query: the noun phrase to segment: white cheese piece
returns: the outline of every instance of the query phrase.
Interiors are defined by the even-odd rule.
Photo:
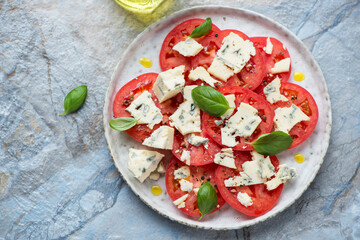
[[[151,95],[148,91],[144,91],[141,95],[136,98],[130,105],[130,106],[125,109],[129,112],[130,112],[131,116],[138,120],[137,124],[148,124],[148,127],[152,129],[154,125],[159,123],[162,121],[163,117],[159,108],[157,108],[154,102],[151,97]]]
[[[157,171],[158,172],[161,174],[166,172],[166,170],[163,162],[160,162],[158,166]]]
[[[157,78],[154,84],[153,89],[155,95],[161,103],[173,97],[179,93],[181,92],[184,87],[185,83],[184,75],[183,75],[185,68],[184,64],[180,66],[176,67],[160,73]]]
[[[164,155],[159,153],[155,151],[141,150],[130,148],[129,153],[128,168],[139,181],[142,182],[156,169],[159,163],[164,156]]]
[[[293,178],[297,177],[297,173],[295,168],[291,168],[286,165],[287,164],[281,164],[283,165],[279,165],[279,169],[274,178],[269,181],[265,183],[269,191],[277,188],[280,184],[284,183]]]
[[[156,181],[160,178],[160,173],[156,172],[152,172],[149,177],[149,179]]]
[[[280,61],[275,63],[274,67],[270,69],[270,72],[273,74],[285,72],[289,72],[290,68],[290,58],[285,58]]]
[[[243,170],[246,175],[251,178],[251,183],[247,185],[251,185],[263,183],[267,180],[261,177],[259,172],[260,168],[259,163],[258,161],[247,161],[242,164],[242,166]]]
[[[195,192],[196,196],[200,188],[193,188],[194,194]]]
[[[253,205],[253,202],[250,196],[246,193],[239,192],[237,195],[237,198],[240,203],[246,207]]]
[[[193,183],[190,182],[184,179],[182,179],[178,182],[180,183],[180,188],[182,191],[186,191],[190,193],[192,191],[193,187]]]
[[[288,101],[288,99],[283,95],[280,92],[281,83],[279,77],[276,77],[274,80],[264,87],[263,91],[265,95],[268,102],[272,104],[277,102],[280,101]]]
[[[226,126],[221,129],[222,144],[231,147],[237,146],[238,142],[236,139],[237,136],[242,137],[246,137],[251,136],[261,122],[261,118],[258,115],[258,110],[246,103],[241,103],[239,107],[237,108],[237,112],[226,122]]]
[[[276,174],[275,169],[275,168],[271,162],[270,157],[268,156],[266,157],[254,151],[249,152],[251,153],[253,161],[257,161],[259,165],[259,174],[261,178],[265,179],[270,178]]]
[[[221,61],[216,57],[213,60],[212,64],[210,66],[207,70],[209,73],[221,80],[225,82],[227,81],[227,79],[234,75],[234,73],[233,69],[232,69],[227,66]]]
[[[300,108],[294,104],[289,107],[279,108],[275,109],[275,114],[274,119],[275,129],[287,133],[298,123],[302,121],[307,121],[311,119],[306,115],[306,114],[302,112]]]
[[[197,41],[192,38],[187,38],[187,39],[176,44],[173,48],[173,50],[175,50],[179,52],[182,55],[186,57],[194,56],[198,54],[203,48],[203,46],[197,42]]]
[[[207,138],[203,138],[205,137],[198,136],[193,133],[188,136],[188,141],[190,144],[195,146],[198,147],[202,144],[206,147],[208,142],[209,142],[209,139]]]
[[[241,186],[252,185],[252,179],[244,172],[240,172],[240,174],[239,176],[235,176],[228,179],[224,180],[224,183],[226,187],[232,187]]]
[[[223,124],[225,122],[222,120],[214,120],[215,124],[218,126]]]
[[[183,166],[179,168],[174,171],[174,179],[181,179],[186,178],[190,176],[190,168],[187,166]]]
[[[181,157],[181,159],[179,159],[188,165],[190,165],[190,159],[191,161],[190,152],[191,151],[183,150]]]
[[[235,158],[233,154],[233,150],[230,148],[222,148],[220,153],[215,154],[214,161],[217,164],[230,168],[236,169],[235,162]]]
[[[185,206],[185,200],[187,199],[188,195],[189,194],[186,194],[176,200],[172,202],[179,208],[184,208]]]
[[[273,44],[271,42],[269,37],[268,37],[266,42],[266,46],[262,49],[264,50],[266,54],[272,54],[273,48]]]
[[[222,45],[218,51],[216,57],[226,65],[234,70],[234,74],[240,72],[242,69],[250,59],[250,57],[255,55],[256,53],[255,47],[251,41],[247,40],[244,41],[241,37],[236,34],[231,32],[228,36],[223,39]]]
[[[185,101],[179,105],[178,109],[169,117],[171,127],[172,126],[173,126],[180,131],[181,134],[184,135],[195,132],[201,132],[201,128],[200,109],[196,106],[191,97],[191,92],[193,88],[197,87],[196,85],[194,86],[186,86],[184,89],[184,99]]]
[[[215,87],[215,84],[220,82],[211,77],[209,73],[207,72],[205,68],[200,66],[195,69],[191,70],[189,76],[188,74],[189,79],[195,81],[199,79],[205,82],[210,85],[210,86]]]
[[[225,97],[228,102],[230,107],[234,109],[228,109],[221,117],[222,119],[226,119],[230,117],[233,114],[235,106],[236,106],[235,103],[235,95],[233,94],[228,94],[230,95],[225,95]]]
[[[150,137],[146,138],[143,143],[143,145],[156,148],[165,149],[171,150],[173,146],[174,132],[174,128],[166,126],[161,126],[161,127],[157,129],[152,133]]]

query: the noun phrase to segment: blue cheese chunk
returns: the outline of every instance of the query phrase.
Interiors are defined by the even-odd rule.
[[[161,126],[161,127],[157,129],[152,133],[150,137],[146,138],[142,144],[151,147],[162,149],[166,149],[171,150],[173,146],[174,134],[174,128],[166,126]]]
[[[297,172],[295,168],[291,168],[286,165],[287,164],[281,164],[283,165],[279,165],[279,169],[274,178],[269,181],[268,181],[264,184],[267,186],[267,190],[271,191],[272,190],[277,188],[280,184],[284,183],[293,178],[297,177]]]
[[[235,106],[236,106],[235,103],[235,95],[233,94],[228,94],[230,95],[225,95],[226,100],[228,101],[229,105],[232,109],[228,109],[221,117],[222,119],[226,119],[230,117],[233,114]]]
[[[209,140],[208,138],[203,138],[205,137],[198,136],[193,133],[188,136],[188,141],[190,144],[195,146],[198,147],[202,144],[203,145],[206,147],[207,147],[207,142],[208,144]]]
[[[270,69],[270,72],[273,74],[287,72],[289,72],[290,68],[290,62],[291,64],[290,58],[285,58],[280,61],[275,63],[274,67]]]
[[[185,200],[187,199],[188,195],[189,194],[186,194],[176,200],[172,202],[179,208],[184,208],[185,206]]]
[[[275,111],[274,121],[275,129],[287,133],[289,133],[292,128],[298,123],[302,121],[307,121],[311,119],[306,115],[306,114],[302,112],[300,108],[294,104],[289,107],[279,108],[278,107]]]
[[[154,84],[153,89],[155,95],[161,103],[173,97],[182,91],[184,87],[185,83],[184,75],[183,75],[185,68],[184,64],[180,66],[176,67],[160,73],[157,78]]]
[[[201,80],[213,87],[215,87],[215,84],[220,82],[211,77],[209,73],[207,72],[205,68],[200,66],[195,69],[191,70],[189,76],[188,76],[190,80],[196,81],[197,80]]]
[[[190,193],[193,189],[193,183],[190,182],[184,179],[182,179],[179,181],[180,185],[180,189],[183,191],[189,192]]]
[[[220,153],[215,154],[214,161],[217,164],[230,168],[236,169],[235,162],[235,158],[233,154],[233,150],[230,148],[222,148]]]
[[[151,97],[151,95],[148,91],[144,91],[141,95],[136,98],[126,109],[131,115],[133,117],[138,120],[137,124],[148,124],[148,127],[152,129],[154,125],[159,123],[162,121],[163,117],[160,110],[155,104]]]
[[[190,151],[184,150],[183,150],[180,160],[184,162],[185,164],[190,165],[191,159],[190,155]]]
[[[257,161],[259,165],[259,174],[261,178],[266,179],[270,178],[276,174],[275,169],[275,168],[271,162],[270,157],[268,156],[266,157],[260,154],[255,151],[253,151],[249,153],[251,153],[253,161]]]
[[[248,207],[254,204],[253,203],[253,202],[250,196],[246,193],[239,192],[237,195],[237,198],[240,203],[246,207]]]
[[[229,147],[233,147],[237,145],[239,141],[236,141],[236,137],[246,137],[251,136],[261,122],[261,118],[258,115],[258,110],[246,103],[241,103],[239,107],[237,108],[237,112],[227,121],[225,127],[222,128],[221,131],[222,144]]]
[[[288,99],[283,95],[280,92],[281,83],[279,77],[276,77],[273,81],[264,87],[263,91],[265,95],[268,102],[272,104],[277,102],[280,101],[288,101]]]
[[[128,168],[139,181],[142,182],[156,169],[159,163],[164,156],[164,155],[159,153],[155,151],[141,150],[130,148],[129,153]]]
[[[217,78],[225,82],[232,76],[234,75],[234,73],[233,69],[230,68],[223,63],[225,62],[223,62],[216,57],[215,56],[212,63],[208,69],[208,72]]]
[[[179,168],[174,171],[174,179],[179,179],[188,178],[190,175],[190,168],[187,166],[183,166]]]
[[[273,48],[273,44],[271,42],[270,38],[268,37],[266,41],[266,46],[262,49],[266,52],[265,53],[270,55],[271,53],[272,55]]]
[[[231,177],[228,179],[224,180],[224,183],[226,187],[232,187],[241,186],[252,185],[253,180],[252,182],[251,176],[250,178],[245,172],[240,172],[240,175],[238,176]]]
[[[179,52],[182,55],[186,57],[189,57],[197,55],[203,48],[203,46],[197,42],[197,41],[192,38],[187,38],[187,39],[176,44],[173,48],[173,50],[175,50]]]
[[[265,179],[263,179],[260,174],[260,169],[259,162],[257,161],[247,161],[242,164],[242,166],[243,170],[246,175],[251,178],[251,184],[247,184],[250,185],[251,185],[263,183],[267,180]]]

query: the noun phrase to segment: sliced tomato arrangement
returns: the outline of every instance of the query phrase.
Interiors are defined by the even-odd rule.
[[[185,202],[185,207],[179,209],[186,214],[192,216],[201,216],[197,203],[197,195],[193,190],[189,193],[181,190],[179,180],[181,179],[175,179],[174,175],[174,171],[182,167],[187,165],[177,159],[174,156],[169,163],[167,167],[165,178],[165,182],[167,191],[172,201],[174,201],[178,199],[186,194],[189,194]],[[217,193],[218,199],[217,201],[218,205],[212,213],[215,212],[225,204],[224,200],[220,194],[216,184],[215,177],[215,171],[217,166],[214,163],[196,167],[194,166],[187,166],[190,168],[190,176],[184,179],[194,184],[193,185],[193,188],[200,188],[203,182],[210,182],[214,186]]]
[[[243,171],[242,164],[247,161],[251,161],[251,155],[247,152],[235,152],[236,159],[235,162],[237,169],[233,169],[221,166],[218,167],[216,171],[216,183],[221,194],[227,203],[238,211],[249,216],[259,216],[264,214],[273,208],[280,196],[283,188],[283,184],[271,191],[268,191],[265,184],[259,184],[247,186],[231,187],[225,187],[224,181],[231,177],[238,176]],[[251,206],[246,207],[239,202],[237,195],[239,192],[246,193],[250,196],[253,202]],[[276,156],[271,156],[270,159],[276,170],[276,172],[279,165],[279,161]]]
[[[235,94],[235,104],[237,109],[241,102],[246,103],[257,109],[260,117],[262,121],[251,136],[246,138],[243,137],[239,138],[239,143],[232,149],[243,151],[249,151],[253,150],[253,146],[244,142],[252,142],[256,140],[260,135],[271,132],[273,125],[274,112],[269,103],[261,96],[257,94],[250,90],[244,88],[238,87],[229,87],[218,90],[225,95]],[[223,145],[221,139],[221,129],[224,125],[217,125],[215,120],[221,120],[221,118],[212,116],[203,112],[202,123],[204,128],[210,137],[216,142],[223,147],[228,147]],[[234,112],[236,112],[236,108]]]

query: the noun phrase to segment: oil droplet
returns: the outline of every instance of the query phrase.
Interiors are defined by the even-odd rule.
[[[303,155],[299,153],[297,154],[295,154],[294,157],[295,161],[299,163],[303,163],[305,160],[305,159],[304,155]]]
[[[139,61],[140,64],[147,68],[150,68],[152,65],[152,61],[150,59],[143,57],[141,57]]]
[[[293,77],[295,81],[303,81],[305,79],[305,75],[301,72],[298,71],[293,73]]]
[[[153,195],[158,196],[162,194],[162,190],[160,186],[158,185],[151,185],[151,191]]]

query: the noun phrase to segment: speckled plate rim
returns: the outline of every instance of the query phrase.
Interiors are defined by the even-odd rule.
[[[330,99],[324,76],[318,64],[312,54],[297,36],[279,23],[263,15],[253,11],[244,9],[212,5],[207,6],[198,6],[182,10],[162,19],[150,26],[137,36],[128,47],[120,59],[111,77],[106,94],[103,111],[105,136],[112,158],[122,178],[130,187],[136,196],[140,198],[142,201],[156,212],[165,217],[185,225],[202,229],[215,230],[230,230],[239,229],[253,225],[262,222],[275,216],[283,211],[293,204],[308,188],[315,178],[323,162],[330,142],[330,138],[332,122],[332,116]],[[119,67],[125,59],[124,58],[136,44],[138,40],[158,26],[174,19],[178,18],[182,15],[201,10],[213,10],[224,11],[231,10],[254,16],[270,23],[286,33],[303,47],[312,62],[312,63],[319,72],[321,77],[319,80],[323,82],[324,86],[324,91],[323,93],[326,98],[327,106],[327,115],[328,121],[326,127],[326,133],[324,141],[325,145],[325,149],[322,153],[321,159],[314,169],[313,173],[309,179],[308,183],[291,201],[276,212],[265,217],[259,217],[250,223],[246,224],[239,224],[238,226],[224,227],[217,228],[205,226],[180,220],[168,215],[165,213],[160,211],[146,201],[132,185],[121,171],[114,157],[109,135],[112,130],[108,125],[108,120],[106,116],[108,115],[108,108],[110,101],[111,94],[113,90],[111,87],[116,79],[116,77]]]

